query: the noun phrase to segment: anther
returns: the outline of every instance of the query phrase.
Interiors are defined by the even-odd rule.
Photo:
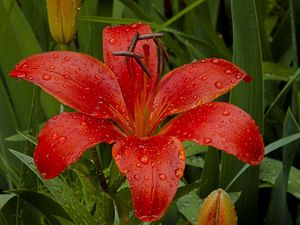
[[[151,77],[151,73],[150,72],[143,62],[142,62],[141,58],[143,58],[143,57],[136,54],[132,52],[120,51],[114,51],[116,52],[111,52],[112,55],[117,56],[123,56],[130,57],[134,58],[141,68],[147,75],[147,76]]]

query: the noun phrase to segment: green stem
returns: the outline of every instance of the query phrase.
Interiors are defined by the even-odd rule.
[[[99,185],[102,191],[106,192],[107,190],[108,185],[107,184],[106,180],[104,176],[103,169],[100,163],[99,156],[97,151],[96,148],[92,148],[92,153],[93,161],[95,165],[97,172]]]

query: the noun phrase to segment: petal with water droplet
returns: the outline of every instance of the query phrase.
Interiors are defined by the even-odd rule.
[[[193,141],[201,145],[209,145],[225,151],[235,156],[239,159],[249,164],[256,165],[260,163],[264,156],[264,144],[258,128],[253,119],[245,112],[239,108],[228,103],[218,102],[212,102],[190,110],[180,115],[172,120],[161,129],[160,134],[163,135],[167,135],[176,136],[180,141],[188,140]]]
[[[144,221],[154,221],[160,219],[168,207],[176,192],[180,180],[183,174],[185,163],[185,155],[182,143],[176,137],[160,136],[154,136],[142,140],[135,137],[129,137],[117,143],[113,147],[113,156],[120,171],[126,175],[130,184],[134,208],[136,217]]]
[[[85,54],[66,51],[58,51],[39,54],[31,56],[21,61],[10,74],[11,76],[31,81],[39,86],[44,90],[55,97],[63,103],[72,107],[86,114],[99,118],[112,118],[123,121],[123,124],[126,124],[125,120],[127,114],[126,110],[121,111],[126,108],[118,81],[116,77],[106,65],[94,58]]]
[[[143,56],[142,60],[145,64],[152,76],[148,77],[136,63],[133,69],[129,73],[127,64],[130,60],[126,61],[126,57],[122,56],[113,56],[110,52],[119,51],[128,51],[132,40],[137,31],[140,35],[147,34],[151,34],[152,30],[148,25],[139,23],[140,24],[123,25],[119,26],[107,27],[103,30],[103,48],[104,62],[116,75],[119,81],[126,103],[131,114],[133,116],[135,99],[140,95],[141,89],[146,88],[148,92],[152,92],[157,82],[157,54],[156,45],[152,39],[138,41],[134,51],[137,55]],[[144,80],[146,80],[147,85],[144,87]]]
[[[91,147],[98,143],[103,142],[111,143],[123,138],[123,134],[116,128],[114,124],[107,120],[99,119],[94,118],[81,113],[68,113],[64,112],[49,120],[40,133],[38,137],[38,144],[34,153],[34,160],[40,173],[41,173],[44,178],[50,179],[58,175],[68,166],[79,158],[87,148]],[[84,122],[85,126],[82,125]]]
[[[151,117],[152,121],[152,127],[150,129],[155,130],[155,128],[166,116],[183,112],[209,102],[227,92],[236,85],[244,78],[248,75],[242,70],[230,62],[225,60],[212,58],[191,63],[180,67],[170,72],[159,82],[158,91],[155,97],[153,107],[153,112]]]

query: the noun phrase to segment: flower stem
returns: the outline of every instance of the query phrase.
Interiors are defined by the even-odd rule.
[[[93,161],[95,165],[97,174],[98,176],[98,182],[101,190],[105,192],[107,191],[107,187],[108,187],[106,180],[104,176],[103,169],[100,163],[99,156],[96,148],[94,148],[96,147],[92,148],[92,153]]]

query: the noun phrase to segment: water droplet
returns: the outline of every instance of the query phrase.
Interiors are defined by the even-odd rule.
[[[115,44],[116,43],[116,39],[114,38],[113,38],[109,40],[110,45],[111,44]]]
[[[53,133],[52,136],[53,141],[54,140],[57,139],[58,135],[57,133]]]
[[[222,113],[225,117],[226,116],[230,115],[230,112],[227,110],[226,110]]]
[[[222,89],[224,87],[222,82],[218,81],[216,82],[215,83],[215,87],[219,89]]]
[[[208,79],[207,78],[206,76],[202,76],[201,79],[202,80],[204,81]]]
[[[28,67],[28,64],[23,64],[22,67],[24,69]]]
[[[119,154],[117,154],[115,158],[116,161],[121,160],[122,156]]]
[[[137,24],[132,24],[132,28],[137,28]]]
[[[213,58],[212,63],[216,63],[215,64],[219,62],[219,60],[218,59],[214,59]]]
[[[190,74],[194,73],[195,70],[192,68],[188,71]]]
[[[66,56],[65,58],[64,56],[64,59],[65,61],[69,61],[70,59],[70,58]]]
[[[114,66],[113,65],[109,65],[109,67],[112,71],[114,68]]]
[[[35,79],[30,75],[28,75],[27,74],[26,79],[31,80]]]
[[[136,166],[139,168],[141,168],[142,165],[140,163],[136,163]]]
[[[135,176],[134,174],[134,179],[138,181],[140,180],[140,176],[136,174]]]
[[[159,173],[159,178],[160,180],[165,181],[167,178],[166,174],[161,173],[160,175]]]
[[[239,79],[243,76],[239,73],[237,73],[235,76],[236,79]]]
[[[144,164],[148,164],[149,160],[149,158],[145,155],[143,155],[140,159],[140,161]]]
[[[51,75],[47,74],[44,74],[42,77],[42,79],[46,81],[51,80]]]
[[[51,69],[55,69],[56,67],[54,65],[50,65],[49,68]]]
[[[103,72],[103,69],[98,69],[98,72],[101,73]]]
[[[87,125],[86,122],[82,122],[80,123],[82,126],[86,126]]]
[[[146,174],[144,177],[144,180],[149,180],[149,178]]]
[[[208,144],[212,142],[212,139],[210,138],[205,138],[203,142],[204,144]]]
[[[61,143],[61,144],[65,143],[67,138],[65,136],[61,136],[59,139],[59,143]]]
[[[232,74],[233,73],[232,70],[228,69],[224,72],[227,74]]]
[[[175,170],[175,173],[176,177],[180,179],[183,175],[183,169],[181,168],[179,168]]]

